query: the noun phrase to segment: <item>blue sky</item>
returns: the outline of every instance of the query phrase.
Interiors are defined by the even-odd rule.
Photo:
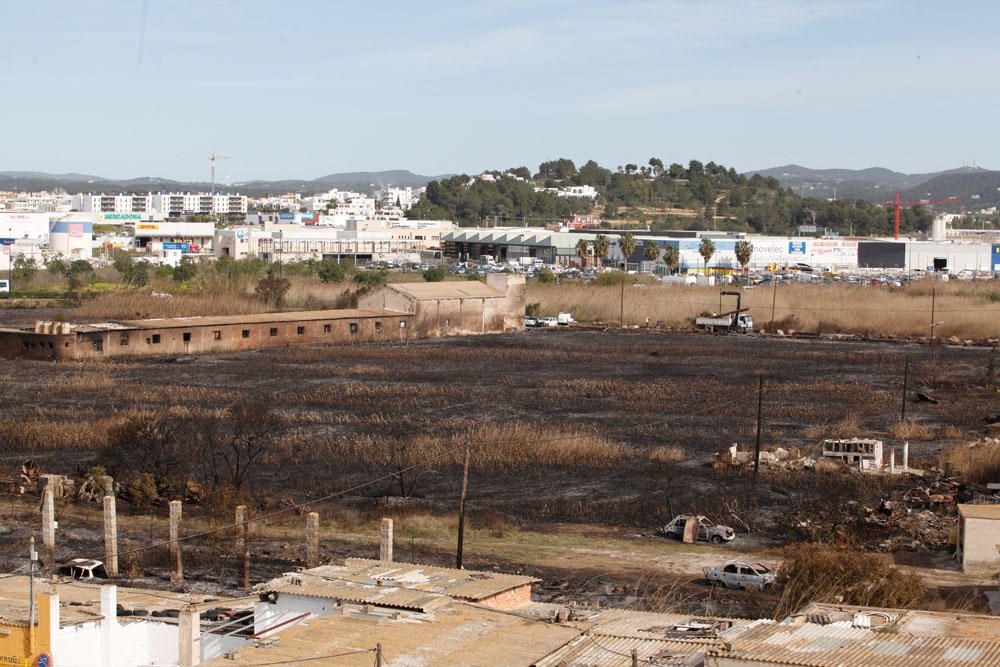
[[[820,168],[883,166],[910,172],[943,169],[973,161],[999,169],[1000,3],[900,1],[524,0],[405,2],[354,2],[298,0],[0,0],[0,127],[4,127],[0,170],[75,171],[113,177],[209,178],[207,156],[212,149],[233,158],[218,164],[222,183],[257,178],[313,178],[330,172],[406,168],[425,175],[527,165],[562,156],[614,166],[628,162],[712,160],[744,170],[794,162]]]

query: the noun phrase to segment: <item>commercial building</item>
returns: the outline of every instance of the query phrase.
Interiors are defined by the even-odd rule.
[[[497,274],[489,284],[448,282],[411,285],[390,285],[362,298],[359,309],[287,312],[229,316],[131,320],[83,324],[38,321],[33,326],[0,328],[0,357],[48,360],[76,360],[126,356],[183,355],[305,345],[339,344],[376,341],[397,342],[417,338],[473,334],[500,334],[522,329],[524,313],[524,277]]]
[[[211,251],[215,232],[215,225],[211,222],[144,221],[136,221],[134,227],[135,247],[146,251],[146,255],[161,255],[166,251],[174,251],[183,254],[199,254]]]
[[[995,570],[1000,564],[1000,505],[986,505],[958,504],[959,519],[958,526],[957,557],[961,564],[963,571],[970,571],[990,569]]]

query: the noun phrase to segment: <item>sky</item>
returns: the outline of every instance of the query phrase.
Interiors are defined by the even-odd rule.
[[[217,163],[221,184],[254,179],[311,178],[343,171],[408,169],[420,174],[473,173],[568,157],[580,164],[591,158],[608,167],[660,157],[665,163],[712,160],[743,171],[792,163],[818,168],[883,166],[912,174],[971,164],[1000,169],[1000,87],[996,86],[1000,65],[1000,4],[991,0],[942,2],[918,0],[505,0],[452,2],[293,0],[0,0],[0,170],[71,171],[116,178],[143,176],[208,180],[211,151],[230,157]]]

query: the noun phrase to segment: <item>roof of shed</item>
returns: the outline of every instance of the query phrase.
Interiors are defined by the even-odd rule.
[[[958,504],[958,510],[960,515],[966,518],[985,519],[1000,519],[1000,504],[988,505]]]

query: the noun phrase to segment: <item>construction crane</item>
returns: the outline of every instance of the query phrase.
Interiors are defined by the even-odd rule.
[[[905,207],[936,204],[962,203],[962,199],[958,197],[952,197],[944,199],[935,200],[927,199],[907,201],[902,201],[900,193],[896,192],[894,201],[884,202],[887,206],[890,204],[894,206],[894,237],[897,241],[899,237],[900,221],[900,208]]]
[[[232,159],[228,156],[218,155],[213,151],[208,158],[211,164],[211,194],[216,195],[216,189],[215,185],[216,179],[216,161],[219,160]]]

